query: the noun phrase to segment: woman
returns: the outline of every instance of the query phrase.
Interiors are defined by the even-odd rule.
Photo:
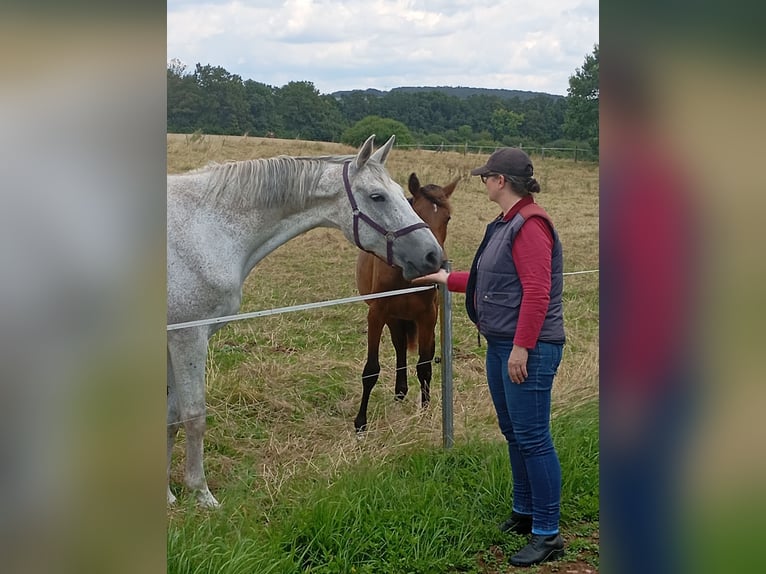
[[[562,304],[563,266],[562,247],[550,217],[530,196],[541,189],[533,174],[533,166],[527,154],[518,148],[502,148],[492,153],[486,164],[471,171],[485,182],[489,199],[500,206],[502,213],[489,224],[469,272],[439,272],[419,278],[418,282],[444,283],[450,291],[466,292],[466,311],[487,341],[486,369],[489,388],[501,431],[507,440],[513,479],[513,513],[500,527],[501,531],[532,535],[529,543],[509,560],[516,566],[527,566],[564,556],[564,542],[559,533],[561,478],[560,463],[550,435],[550,416],[552,383],[562,356],[565,339]]]

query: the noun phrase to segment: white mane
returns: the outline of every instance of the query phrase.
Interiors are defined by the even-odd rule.
[[[248,160],[209,165],[202,173],[207,173],[208,181],[202,198],[207,202],[234,209],[245,210],[256,208],[270,208],[289,205],[300,209],[304,207],[319,183],[320,178],[328,164],[337,164],[352,159],[352,156],[301,157],[280,156],[273,158]]]

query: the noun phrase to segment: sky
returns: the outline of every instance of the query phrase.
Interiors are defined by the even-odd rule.
[[[231,74],[279,88],[292,81],[310,81],[321,94],[328,94],[336,91],[373,88],[386,91],[399,86],[455,86],[511,89],[567,95],[568,81],[598,42],[598,0],[175,0],[167,0],[167,59],[178,58],[192,72],[197,63],[223,67]]]

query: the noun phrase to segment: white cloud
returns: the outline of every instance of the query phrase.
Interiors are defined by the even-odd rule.
[[[225,0],[201,2],[171,0],[168,5],[168,58],[178,57],[192,68],[195,63],[218,65],[239,76],[279,87],[290,81],[309,80],[323,93],[344,89],[388,89],[401,85],[452,85],[544,91],[565,94],[569,78],[598,41],[598,0],[554,0],[547,2],[520,0],[373,0],[362,2],[347,0],[286,0],[282,2]]]

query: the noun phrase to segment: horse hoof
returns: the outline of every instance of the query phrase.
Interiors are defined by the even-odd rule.
[[[406,397],[406,393],[396,393],[394,398],[396,402],[400,402],[404,401],[405,397]]]
[[[197,501],[199,506],[205,508],[212,508],[210,509],[218,508],[220,504],[207,488],[206,490],[197,492]]]
[[[357,429],[355,433],[356,440],[359,442],[363,441],[366,437],[366,434],[364,429]]]

